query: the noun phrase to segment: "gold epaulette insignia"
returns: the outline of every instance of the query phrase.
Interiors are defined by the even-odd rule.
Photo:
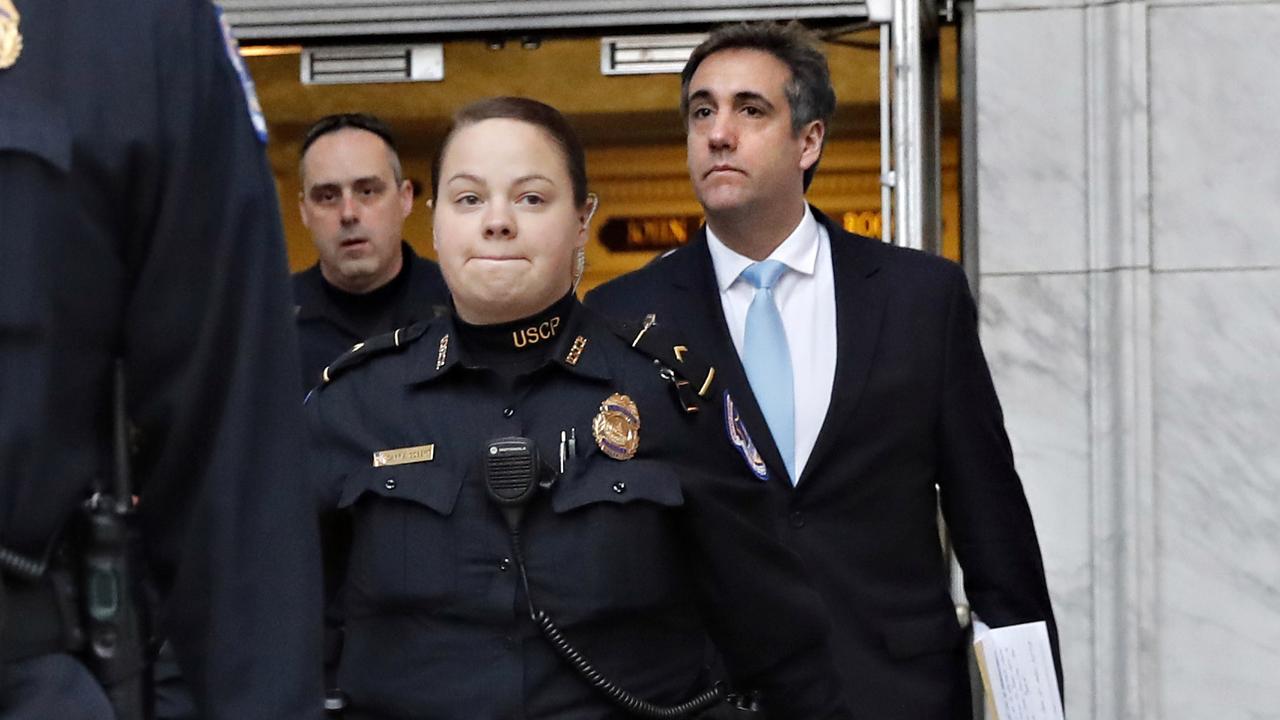
[[[448,351],[449,341],[449,334],[445,333],[441,338],[438,350],[437,358],[436,371],[440,370],[445,364]]]
[[[587,339],[579,334],[575,339],[565,358],[565,362],[572,366],[576,366],[587,343]]]

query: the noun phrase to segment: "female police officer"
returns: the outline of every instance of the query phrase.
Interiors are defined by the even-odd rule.
[[[616,328],[580,305],[573,292],[595,200],[587,195],[584,151],[566,120],[551,107],[522,98],[497,98],[459,110],[432,168],[435,244],[452,298],[452,314],[369,341],[337,361],[307,403],[317,478],[326,509],[353,524],[340,598],[346,627],[337,681],[349,699],[348,718],[528,718],[683,717],[710,703],[704,664],[709,636],[736,682],[760,690],[771,717],[797,720],[848,716],[834,683],[817,598],[773,535],[760,461],[727,396],[717,395],[711,368],[697,367],[686,349],[661,337],[661,327]]]

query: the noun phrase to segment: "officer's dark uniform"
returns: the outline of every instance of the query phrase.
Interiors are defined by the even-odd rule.
[[[437,308],[447,305],[449,294],[438,265],[433,261],[419,257],[406,242],[401,242],[402,266],[400,273],[386,285],[362,295],[347,293],[329,284],[323,277],[318,264],[293,275],[292,279],[300,347],[304,392],[320,383],[323,369],[357,342],[433,317]]]
[[[149,578],[158,590],[157,632],[172,641],[207,718],[310,718],[319,716],[319,569],[316,524],[297,488],[301,417],[296,394],[297,363],[275,189],[214,12],[208,0],[17,0],[24,48],[0,77],[0,547],[31,559],[41,559],[96,480],[111,478],[110,396],[113,358],[123,357],[129,388],[128,412],[140,435],[134,469],[139,521]],[[102,716],[103,699],[80,665],[61,653],[61,628],[42,583],[4,574],[5,605],[0,632],[0,717],[76,718]]]
[[[343,593],[347,637],[337,679],[354,706],[349,718],[511,718],[579,720],[626,716],[562,662],[531,620],[503,517],[486,495],[480,472],[488,440],[519,435],[535,440],[544,462],[558,475],[563,432],[570,439],[563,475],[529,504],[521,532],[533,602],[603,674],[642,699],[663,704],[677,704],[707,687],[704,669],[708,634],[724,652],[733,678],[763,690],[775,719],[847,717],[834,683],[818,601],[791,554],[773,536],[766,491],[725,436],[725,416],[712,381],[697,413],[685,414],[655,358],[640,353],[570,295],[533,320],[497,328],[508,335],[509,354],[478,360],[461,323],[451,314],[374,340],[339,360],[306,405],[314,466],[325,506],[353,518],[354,535]],[[632,400],[640,429],[629,460],[605,454],[592,431],[603,405],[623,406]],[[685,349],[667,345],[663,366],[679,367]],[[522,352],[543,359],[514,374]],[[691,386],[700,390],[706,376],[700,371]]]

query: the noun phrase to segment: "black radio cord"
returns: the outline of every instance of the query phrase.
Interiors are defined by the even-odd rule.
[[[42,578],[47,568],[47,562],[30,558],[0,546],[0,571],[9,573],[26,581],[35,581]]]
[[[719,683],[689,700],[674,706],[662,706],[651,703],[633,695],[606,677],[591,664],[589,660],[573,647],[548,614],[536,608],[530,591],[518,529],[512,527],[511,532],[512,547],[528,604],[530,616],[557,654],[585,680],[615,704],[635,716],[655,720],[677,720],[701,711],[724,699],[725,691],[723,684]]]

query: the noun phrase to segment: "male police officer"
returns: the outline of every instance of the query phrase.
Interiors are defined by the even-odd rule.
[[[276,196],[245,90],[249,85],[208,0],[0,0],[0,355],[0,715],[8,720],[116,718],[106,696],[74,651],[84,646],[67,581],[86,561],[84,544],[76,544],[77,509],[95,487],[113,486],[112,390],[113,366],[123,363],[129,416],[137,431],[133,478],[146,579],[157,591],[156,634],[170,640],[205,718],[299,719],[320,717],[320,576],[317,526],[310,506],[299,502],[300,409],[294,385],[298,373]],[[98,574],[108,582],[80,588],[94,610],[112,617],[133,578]],[[137,639],[113,630],[90,634],[98,659]]]
[[[300,214],[320,254],[317,264],[293,277],[305,391],[321,382],[323,370],[331,361],[365,339],[433,316],[436,307],[446,304],[448,295],[437,263],[418,257],[402,238],[403,224],[413,207],[413,185],[403,175],[392,132],[380,119],[366,114],[342,114],[323,117],[308,130],[301,149],[302,192],[299,198]]]
[[[587,302],[625,319],[651,313],[711,357],[739,403],[768,469],[762,468],[778,498],[783,538],[807,563],[833,620],[832,645],[847,697],[870,718],[911,720],[943,720],[971,714],[964,634],[955,619],[936,521],[938,497],[965,573],[967,596],[982,618],[995,626],[1045,619],[1056,647],[1056,632],[1032,519],[1014,466],[995,391],[979,344],[974,304],[958,265],[853,235],[804,202],[804,194],[818,162],[835,99],[825,59],[801,27],[762,24],[722,27],[692,53],[681,78],[690,176],[708,223],[692,244],[596,291]]]

